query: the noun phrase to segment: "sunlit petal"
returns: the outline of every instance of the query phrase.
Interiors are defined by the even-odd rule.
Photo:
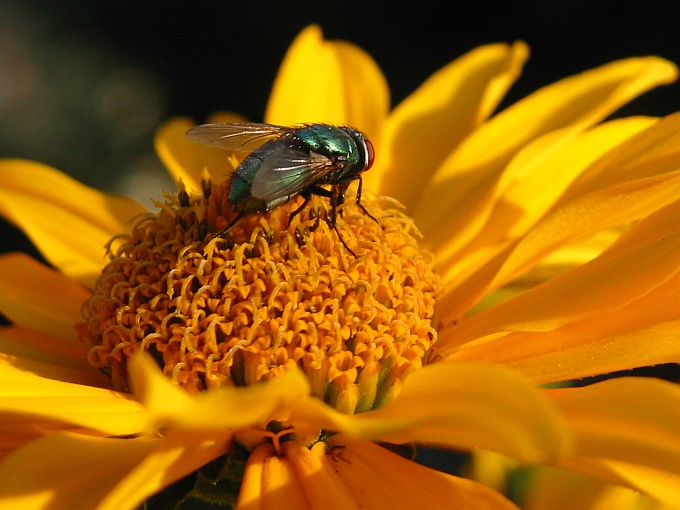
[[[401,391],[394,401],[375,411],[352,416],[343,415],[327,406],[310,402],[295,410],[292,416],[309,423],[315,423],[329,429],[345,431],[357,437],[399,443],[416,441],[462,449],[482,448],[497,451],[522,461],[534,461],[569,447],[569,439],[563,424],[553,408],[528,381],[510,371],[496,367],[481,365],[468,365],[461,363],[453,367],[442,364],[433,365],[412,375],[405,383]]]
[[[309,393],[309,382],[297,371],[290,371],[269,384],[235,388],[226,388],[203,393],[192,397],[185,391],[171,383],[169,379],[160,372],[156,364],[146,356],[139,356],[132,359],[130,365],[131,378],[135,393],[151,414],[156,422],[162,425],[174,424],[175,426],[200,430],[234,428],[264,424],[273,419],[286,419],[287,410],[293,402],[306,398]]]
[[[82,435],[59,433],[36,440],[15,452],[0,465],[0,499],[5,507],[30,510],[77,508],[98,508],[107,492],[151,451],[160,440],[147,438],[127,439],[96,438]],[[118,505],[117,510],[133,510],[141,501],[131,499]]]
[[[0,388],[0,411],[3,423],[23,424],[27,426],[47,425],[53,423],[62,424],[63,427],[84,427],[112,435],[133,434],[142,430],[147,420],[146,413],[138,403],[116,392],[106,389],[93,387],[46,378],[22,369],[25,365],[26,369],[37,368],[35,363],[26,362],[18,367],[3,361],[0,365],[0,374],[3,384]]]
[[[97,506],[95,510],[117,510],[127,508],[135,508],[135,504],[139,504],[169,484],[189,474],[227,451],[232,436],[226,429],[221,437],[216,435],[204,436],[195,436],[184,431],[179,434],[171,435],[162,441],[157,441],[154,449],[147,454],[143,459],[121,476],[122,480],[106,496],[103,502]]]
[[[331,468],[357,502],[359,507],[381,509],[445,508],[452,507],[459,509],[515,509],[515,505],[487,487],[472,481],[456,477],[424,467],[397,455],[373,443],[359,440],[348,434],[340,434],[330,438],[326,445],[318,444],[315,448],[317,455],[323,455],[324,463]]]
[[[0,164],[0,175],[3,183],[0,189],[0,213],[24,231],[48,261],[68,276],[91,287],[102,266],[104,248],[112,237],[130,229],[132,218],[143,213],[147,210],[132,199],[101,192],[85,186],[45,165],[23,160],[2,160]]]
[[[374,169],[366,175],[366,185],[368,189],[398,198],[409,210],[442,161],[456,145],[490,115],[507,90],[517,77],[528,55],[528,47],[519,41],[513,45],[498,44],[480,47],[457,59],[434,74],[390,113],[385,125],[384,141]]]
[[[457,237],[449,235],[446,229],[441,229],[430,242],[439,243],[434,252],[440,265],[447,268],[443,276],[447,285],[453,288],[466,280],[522,235],[549,210],[574,179],[600,156],[651,124],[652,119],[626,119],[605,124],[572,139],[565,139],[561,131],[545,135],[522,150],[508,166],[499,187],[497,203],[477,236],[463,246]],[[577,223],[573,217],[583,209],[572,206],[552,215],[559,220],[567,214],[573,216],[563,222],[567,224],[566,232],[560,236],[561,230],[544,228],[530,238],[538,238],[543,244],[552,241],[551,250],[579,235],[584,236],[604,226],[593,219],[591,224],[584,219]],[[514,250],[525,257],[534,252],[521,247]],[[533,259],[539,259],[547,253],[547,249],[537,252]],[[588,205],[597,200],[603,200],[607,197],[598,195]],[[460,294],[468,294],[471,290],[463,289]],[[615,224],[618,217],[608,221]]]
[[[595,317],[622,307],[666,282],[676,274],[680,265],[680,227],[676,220],[680,202],[675,202],[636,224],[612,247],[595,260],[549,281],[516,297],[473,316],[451,331],[452,336],[444,342],[458,344],[493,333],[511,331],[550,331],[570,323]]]
[[[554,390],[550,393],[575,435],[574,457],[601,458],[636,464],[673,473],[680,473],[680,389],[677,385],[657,379],[626,377],[609,380],[579,389]]]
[[[552,468],[543,468],[537,473],[531,473],[525,496],[522,501],[522,508],[528,510],[612,510],[670,510],[676,506],[669,507],[658,501],[653,500],[647,496],[631,489],[606,483],[600,480],[577,473],[565,470]]]
[[[109,387],[111,383],[110,379],[87,362],[87,348],[80,348],[76,345],[63,342],[59,339],[29,329],[13,326],[0,328],[0,357],[3,363],[8,363],[34,373],[43,377],[92,386],[101,387]]]
[[[320,122],[338,125],[352,125],[365,132],[371,137],[379,137],[382,118],[386,115],[389,99],[387,85],[381,72],[371,57],[359,48],[349,43],[323,40],[320,28],[314,25],[302,31],[291,46],[280,68],[271,93],[265,116],[266,122],[283,125],[292,125],[301,123]],[[314,79],[309,79],[310,69],[314,69]]]
[[[654,86],[672,81],[677,75],[676,67],[664,60],[651,57],[618,61],[560,81],[543,88],[500,113],[471,134],[442,165],[420,198],[419,204],[413,215],[425,235],[435,234],[438,226],[442,224],[464,240],[471,238],[479,230],[480,220],[472,221],[480,216],[483,223],[492,206],[497,180],[505,166],[521,147],[545,133],[569,126],[562,134],[566,139],[599,121],[626,102]],[[456,217],[451,217],[448,211],[451,203],[458,204]]]
[[[240,510],[305,510],[311,508],[309,502],[306,497],[302,482],[296,475],[287,458],[276,455],[271,444],[263,444],[254,450],[249,456],[238,500],[235,509]],[[329,497],[323,508],[343,508],[334,506],[334,500]]]
[[[663,510],[672,510],[677,509],[677,503],[680,499],[680,480],[676,472],[671,472],[653,469],[643,465],[600,459],[587,459],[581,458],[576,460],[562,461],[559,464],[565,467],[602,480],[607,480],[625,487],[629,487],[637,491],[647,494],[669,506],[659,506]]]
[[[201,179],[206,171],[215,182],[224,181],[235,169],[229,157],[230,153],[225,150],[193,142],[186,139],[185,135],[188,130],[196,125],[194,121],[185,117],[176,117],[166,122],[157,130],[154,142],[157,154],[168,170],[175,181],[180,179],[191,191],[201,192]],[[225,114],[211,118],[207,122],[242,122],[246,119],[238,114]]]
[[[603,189],[616,184],[661,174],[677,170],[680,153],[678,146],[680,139],[680,113],[674,113],[659,120],[609,153],[581,175],[563,196],[557,206],[572,199],[576,196]]]
[[[83,302],[89,297],[90,293],[80,285],[56,271],[46,267],[27,255],[18,253],[0,256],[0,312],[14,323],[59,339],[64,343],[76,346],[83,346],[78,341],[73,325],[82,321],[80,310]],[[86,354],[86,346],[80,350]]]

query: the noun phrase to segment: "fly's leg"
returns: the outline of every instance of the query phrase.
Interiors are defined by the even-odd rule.
[[[301,191],[301,196],[303,196],[304,200],[300,206],[290,213],[288,220],[290,225],[295,216],[299,214],[308,204],[311,198],[312,193],[308,190]]]
[[[366,208],[361,204],[361,200],[363,184],[362,178],[359,174],[355,177],[358,178],[359,182],[357,190],[356,199],[356,203],[359,208],[369,217],[375,221],[376,223],[380,224],[378,220],[366,210]]]
[[[213,235],[212,238],[221,237],[219,238],[226,239],[226,235],[229,230],[242,218],[246,215],[245,211],[240,211],[234,219],[224,228],[218,232]]]
[[[327,189],[316,186],[312,186],[307,188],[299,194],[304,197],[303,203],[289,215],[289,224],[295,216],[301,212],[307,205],[310,200],[312,195],[316,195],[328,198],[333,202],[333,193]],[[318,227],[320,220],[320,215],[317,214],[315,222],[313,226],[309,230],[313,232]]]
[[[329,217],[327,221],[332,226],[345,249],[356,258],[358,257],[353,250],[347,245],[344,239],[338,230],[336,220],[337,216],[337,206],[344,202],[345,194],[345,190],[347,189],[348,183],[344,183],[340,185],[333,186],[330,199],[331,209]]]

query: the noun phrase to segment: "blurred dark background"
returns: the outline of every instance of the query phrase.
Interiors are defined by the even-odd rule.
[[[680,2],[579,0],[540,0],[444,2],[413,1],[406,10],[400,2],[240,1],[217,0],[167,1],[119,0],[115,2],[72,0],[49,2],[42,0],[0,0],[0,157],[22,157],[41,161],[60,169],[93,187],[132,194],[148,205],[148,197],[173,188],[152,150],[153,130],[171,115],[188,115],[200,121],[215,110],[234,110],[261,121],[273,78],[287,48],[300,29],[313,22],[321,24],[326,37],[350,40],[367,50],[381,66],[391,86],[392,104],[398,103],[434,71],[467,50],[481,44],[522,39],[529,43],[533,52],[523,76],[511,91],[508,102],[558,78],[625,56],[656,54],[680,63]],[[622,113],[662,115],[680,109],[680,89],[675,85],[653,91],[628,106]]]

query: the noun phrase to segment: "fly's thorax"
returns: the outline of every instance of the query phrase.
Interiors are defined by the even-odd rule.
[[[296,131],[296,135],[303,144],[312,151],[316,152],[333,160],[345,163],[345,168],[352,168],[361,162],[361,156],[358,149],[356,141],[352,138],[345,128],[338,128],[333,126],[320,124],[315,124]]]

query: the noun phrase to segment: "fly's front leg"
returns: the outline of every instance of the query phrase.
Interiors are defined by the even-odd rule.
[[[379,222],[374,216],[369,213],[365,207],[361,204],[361,200],[363,185],[363,183],[361,175],[357,175],[356,177],[359,181],[356,197],[356,204],[363,212],[377,223],[379,224]]]

